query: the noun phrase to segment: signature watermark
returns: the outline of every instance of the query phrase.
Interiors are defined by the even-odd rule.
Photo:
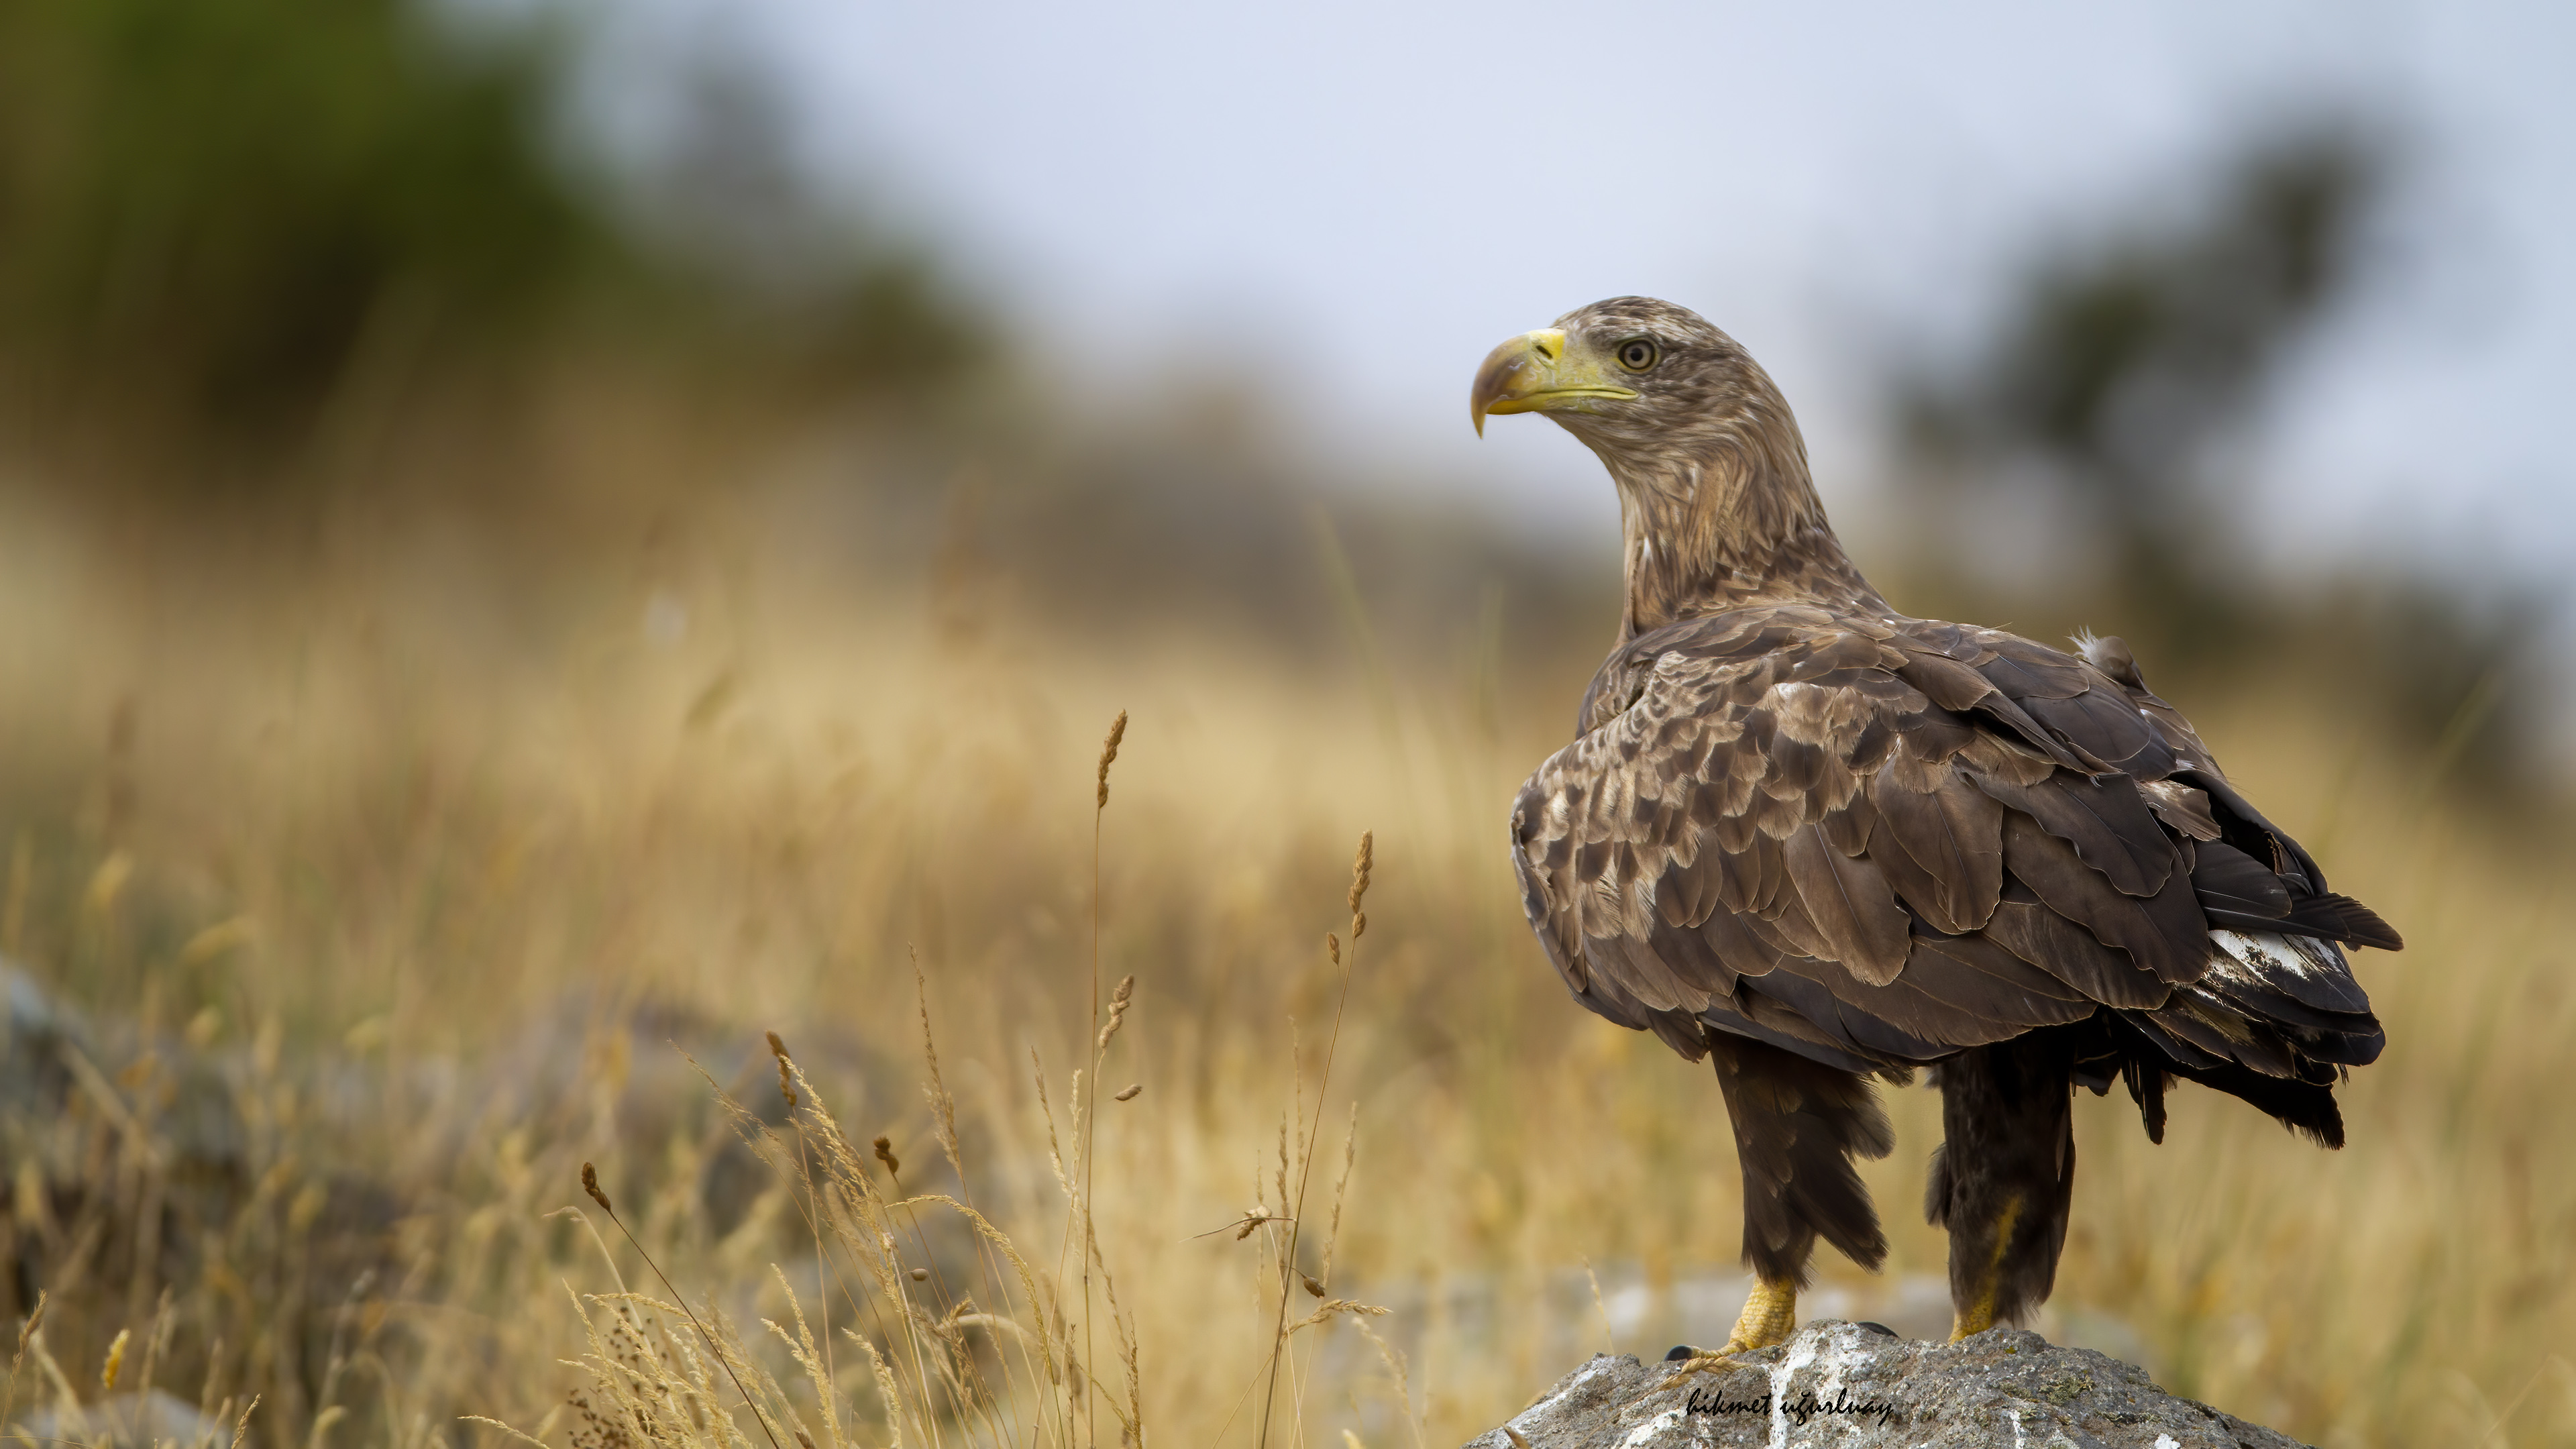
[[[1686,1403],[1687,1412],[1696,1415],[1744,1414],[1768,1417],[1776,1413],[1795,1420],[1802,1428],[1819,1415],[1874,1418],[1881,1428],[1900,1415],[1896,1404],[1884,1399],[1855,1399],[1845,1392],[1832,1399],[1820,1399],[1811,1391],[1776,1400],[1772,1394],[1741,1398],[1713,1389],[1694,1389]]]

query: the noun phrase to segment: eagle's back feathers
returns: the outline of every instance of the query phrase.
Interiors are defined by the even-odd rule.
[[[2147,691],[2117,640],[2091,640],[2078,656],[2003,632],[1794,599],[1716,610],[1632,638],[1604,664],[1585,697],[1579,738],[1529,777],[1511,817],[1516,863],[1531,923],[1575,995],[1593,1010],[1701,1056],[1713,1031],[1753,1038],[1843,1071],[1894,1071],[2035,1030],[2101,1019],[2102,1084],[2125,1074],[2156,1130],[2164,1070],[2236,1091],[2322,1139],[2341,1133],[2312,1093],[2376,1055],[2384,1038],[2336,941],[2396,948],[2397,935],[2359,903],[2329,892],[2314,860],[2233,791],[2184,717]]]

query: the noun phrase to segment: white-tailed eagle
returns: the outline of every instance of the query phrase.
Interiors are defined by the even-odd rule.
[[[2382,1050],[2383,1034],[2340,946],[2401,946],[2375,913],[2330,889],[2316,861],[2233,788],[2182,714],[2148,690],[2119,640],[2088,639],[2072,654],[2002,631],[1903,615],[1862,577],[1826,523],[1792,413],[1767,374],[1732,339],[1684,307],[1633,296],[1596,303],[1496,348],[1474,382],[1472,415],[1545,412],[1603,459],[1621,498],[1626,601],[1617,644],[1584,695],[1576,739],[1529,777],[1510,816],[1515,861],[1530,924],[1579,1003],[1717,1067],[1743,1173],[1744,1254],[1758,1285],[1721,1356],[1785,1339],[1818,1237],[1874,1269],[1886,1243],[1851,1159],[1888,1153],[1893,1136],[1870,1086],[1928,1065],[1943,1097],[1944,1144],[1931,1162],[1926,1214],[1949,1230],[1955,1337],[2015,1319],[2047,1297],[2066,1230],[2073,1176],[2071,1091],[2123,1081],[2157,1142],[2174,1078],[2232,1093],[2329,1148],[2344,1137],[2332,1087]]]

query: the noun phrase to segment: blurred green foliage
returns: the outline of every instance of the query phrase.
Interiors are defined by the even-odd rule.
[[[2070,464],[2074,481],[2097,488],[2130,527],[2153,527],[2156,481],[2189,476],[2211,435],[2242,420],[2261,400],[2263,383],[2308,326],[2346,296],[2355,267],[2356,235],[2385,169],[2385,159],[2355,132],[2327,129],[2261,145],[2234,165],[2209,216],[2172,234],[2131,237],[2094,255],[2080,254],[2039,275],[1983,399],[1985,421],[2018,431]]]
[[[2369,127],[2326,116],[2253,137],[2179,207],[2165,197],[2157,219],[2042,256],[2007,303],[1981,356],[1943,359],[1900,388],[1900,426],[1922,483],[1943,498],[1979,487],[2033,486],[2052,492],[2078,535],[2061,543],[2101,564],[2071,600],[1998,599],[1969,579],[1947,580],[1961,607],[2028,617],[2073,601],[2085,623],[2127,636],[2151,680],[2250,671],[2307,676],[2339,698],[2375,704],[2399,728],[2440,752],[2443,768],[2500,780],[2522,755],[2514,734],[2547,682],[2528,661],[2533,614],[2497,580],[2422,580],[2379,569],[2314,588],[2287,589],[2267,578],[2238,499],[2245,482],[2231,449],[2259,425],[2280,379],[2317,328],[2356,296],[2368,270],[2364,236],[2395,169],[2389,137]]]
[[[2194,216],[2139,226],[2040,260],[2005,311],[1994,343],[1976,367],[1942,370],[1911,388],[1905,420],[1910,441],[1927,458],[1951,467],[2037,461],[2039,475],[2080,498],[2079,514],[2108,531],[2130,588],[2150,594],[2194,593],[2192,557],[2206,555],[2223,477],[2210,467],[2217,449],[2259,417],[2274,377],[2314,325],[2351,296],[2361,232],[2390,166],[2381,142],[2345,124],[2315,123],[2259,140],[2226,164]]]
[[[0,0],[0,345],[50,389],[142,391],[200,418],[266,425],[312,405],[372,327],[403,325],[480,338],[512,327],[612,249],[592,209],[543,153],[553,67],[547,50],[523,36],[435,34],[397,0]]]
[[[934,376],[971,354],[974,337],[916,261],[863,248],[842,219],[816,250],[823,264],[783,305],[773,281],[729,274],[725,258],[654,245],[630,225],[619,178],[568,166],[559,136],[568,37],[542,24],[439,14],[404,0],[0,0],[0,363],[24,414],[174,424],[187,441],[292,439],[358,357],[381,346],[405,358],[489,358],[525,349],[583,311],[680,330],[684,350],[757,358],[800,376]],[[923,347],[888,369],[885,349],[917,340]]]

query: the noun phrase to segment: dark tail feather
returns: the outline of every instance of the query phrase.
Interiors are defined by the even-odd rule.
[[[2312,897],[2294,898],[2288,920],[2292,925],[2307,927],[2325,938],[2388,951],[2402,951],[2404,942],[2399,933],[2367,906],[2350,897],[2332,892]]]
[[[2287,914],[2274,915],[2231,908],[2202,899],[2203,914],[2212,925],[2240,931],[2296,934],[2395,952],[2404,948],[2401,936],[2371,909],[2346,895],[2293,896]]]
[[[2331,1085],[2265,1076],[2232,1062],[2215,1067],[2173,1067],[2174,1074],[2239,1098],[2274,1117],[2286,1127],[2328,1149],[2340,1149],[2345,1143],[2344,1127]]]
[[[2134,1102],[2139,1106],[2144,1127],[2152,1143],[2162,1145],[2167,1119],[2166,1094],[2171,1077],[2160,1063],[2146,1063],[2132,1056],[2123,1064],[2122,1077]]]

